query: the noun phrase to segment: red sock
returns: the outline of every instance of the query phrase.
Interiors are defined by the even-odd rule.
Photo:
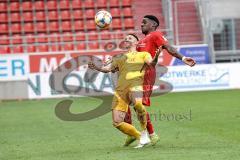
[[[154,133],[154,129],[152,123],[150,119],[150,118],[148,111],[146,115],[147,117],[147,128],[148,132],[150,135]]]
[[[131,113],[130,107],[128,107],[128,112],[126,114],[124,121],[125,122],[129,124],[132,124]]]

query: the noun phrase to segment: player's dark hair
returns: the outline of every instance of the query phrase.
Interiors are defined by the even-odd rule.
[[[136,38],[137,40],[138,42],[139,40],[139,38],[137,37],[138,36],[132,33],[129,33],[131,34],[127,34],[130,35]]]
[[[160,26],[159,25],[159,21],[157,17],[153,15],[145,15],[144,18],[147,18],[152,20],[157,23],[157,26],[156,27]]]

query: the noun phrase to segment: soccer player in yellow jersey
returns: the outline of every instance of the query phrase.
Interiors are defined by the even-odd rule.
[[[124,43],[125,41],[125,48],[129,50],[124,54],[114,57],[110,66],[97,67],[93,62],[89,62],[89,68],[97,70],[105,73],[110,72],[117,69],[119,71],[119,75],[118,80],[113,99],[112,106],[112,118],[114,127],[115,127],[125,134],[135,138],[140,141],[136,148],[142,147],[150,142],[146,128],[146,111],[145,107],[142,103],[143,88],[144,64],[150,65],[156,62],[160,53],[160,49],[156,52],[156,56],[152,59],[151,55],[147,52],[136,52],[136,46],[138,39],[134,34],[130,34],[125,37]],[[141,133],[132,125],[125,122],[124,121],[130,103],[132,103],[136,112],[141,125],[142,132]]]

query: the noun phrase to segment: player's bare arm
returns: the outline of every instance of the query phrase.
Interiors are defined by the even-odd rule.
[[[178,52],[175,48],[170,45],[163,45],[163,46],[162,48],[167,50],[169,54],[170,54],[175,57],[181,60],[186,64],[192,67],[193,66],[196,64],[195,60],[193,58],[189,57],[185,57]]]

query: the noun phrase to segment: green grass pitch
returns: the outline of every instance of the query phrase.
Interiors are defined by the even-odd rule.
[[[133,149],[132,146],[128,147],[122,147],[125,137],[116,129],[112,127],[111,116],[111,112],[99,118],[83,122],[69,122],[63,121],[57,118],[54,113],[54,108],[60,99],[42,100],[0,102],[0,160],[134,160],[173,160],[177,159],[184,160],[240,160],[240,90],[229,90],[227,91],[210,91],[196,92],[174,93],[152,98],[152,105],[148,110],[151,114],[156,133],[160,134],[161,140],[156,146],[150,146],[140,149]],[[99,102],[98,100],[86,98],[73,98],[74,104],[70,111],[77,113],[89,110],[95,107]]]

